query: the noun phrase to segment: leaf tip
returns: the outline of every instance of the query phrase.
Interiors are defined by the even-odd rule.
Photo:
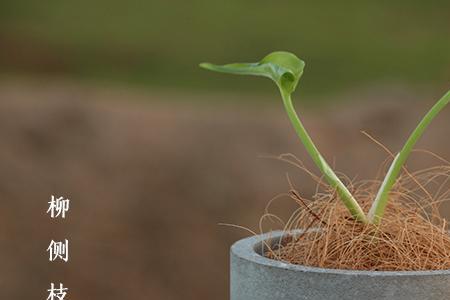
[[[203,62],[199,64],[199,67],[203,69],[210,70],[212,69],[213,65],[213,64],[207,62]]]

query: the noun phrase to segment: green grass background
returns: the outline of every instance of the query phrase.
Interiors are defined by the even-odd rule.
[[[306,61],[308,65],[300,87],[305,94],[322,95],[365,85],[389,82],[446,85],[450,76],[450,1],[305,1],[225,0],[193,1],[180,0],[152,1],[137,0],[119,1],[115,0],[39,1],[0,1],[0,73],[5,74],[45,74],[181,90],[230,89],[265,92],[273,87],[257,79],[242,80],[236,77],[211,74],[197,68],[198,62],[207,61],[219,63],[256,60],[273,50],[290,50]]]

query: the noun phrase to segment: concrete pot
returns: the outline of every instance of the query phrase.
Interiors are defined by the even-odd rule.
[[[358,271],[316,268],[286,263],[266,258],[261,255],[264,241],[270,244],[278,243],[283,235],[282,231],[245,238],[235,243],[231,248],[231,300],[292,300],[297,299],[320,300],[336,299],[343,300],[347,299],[372,300],[378,299],[413,300],[435,300],[450,299],[450,270],[434,271]]]

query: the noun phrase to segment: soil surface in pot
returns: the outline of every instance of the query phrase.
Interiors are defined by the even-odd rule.
[[[289,196],[298,203],[299,208],[286,225],[284,229],[288,231],[299,229],[303,232],[297,236],[289,236],[269,247],[264,256],[269,258],[307,266],[337,269],[384,271],[441,270],[450,269],[450,237],[446,220],[439,214],[438,205],[448,199],[449,189],[445,188],[450,174],[450,167],[440,166],[412,174],[408,173],[398,181],[392,194],[383,219],[379,226],[367,225],[355,221],[333,191],[329,190],[317,194],[314,200],[303,199],[296,190],[292,189]],[[368,211],[379,184],[363,182],[352,186],[355,197],[360,203],[364,210]]]

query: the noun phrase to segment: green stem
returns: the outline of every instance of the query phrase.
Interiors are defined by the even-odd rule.
[[[450,91],[448,91],[429,111],[424,117],[412,133],[401,150],[396,156],[379,190],[370,210],[368,216],[370,223],[379,224],[384,214],[385,208],[388,202],[389,194],[397,179],[406,161],[418,139],[422,136],[425,130],[438,113],[450,102]]]
[[[367,219],[362,209],[349,191],[333,171],[322,156],[314,144],[312,140],[306,131],[293,106],[290,94],[283,92],[280,88],[280,90],[284,105],[290,120],[298,136],[305,147],[308,153],[322,173],[329,184],[334,188],[335,188],[340,198],[355,219],[364,223],[367,223]]]

